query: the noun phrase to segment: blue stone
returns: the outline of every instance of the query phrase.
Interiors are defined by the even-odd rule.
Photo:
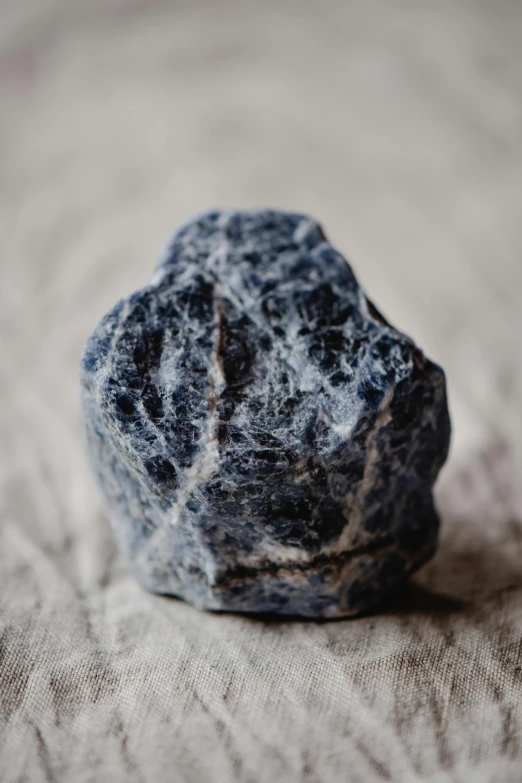
[[[443,370],[424,356],[410,338],[393,328],[366,297],[345,258],[328,243],[320,226],[308,216],[272,210],[214,211],[198,215],[177,231],[147,287],[121,301],[102,320],[86,343],[81,369],[82,402],[88,452],[118,544],[139,581],[150,591],[178,596],[201,608],[246,612],[269,612],[316,617],[348,616],[366,610],[427,561],[435,552],[439,523],[432,496],[432,487],[449,449],[450,427]]]

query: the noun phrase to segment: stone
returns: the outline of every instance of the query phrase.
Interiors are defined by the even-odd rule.
[[[431,490],[449,449],[450,427],[443,370],[424,356],[411,339],[391,326],[367,298],[344,257],[328,242],[319,224],[307,216],[272,210],[211,211],[195,217],[176,232],[148,286],[122,300],[102,319],[85,345],[81,366],[82,398],[87,447],[116,539],[138,580],[150,591],[180,597],[203,609],[332,618],[366,611],[428,560],[435,552],[439,523]]]

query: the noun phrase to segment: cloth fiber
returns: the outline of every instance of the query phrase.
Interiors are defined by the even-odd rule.
[[[0,1],[0,219],[2,243],[0,301],[0,775],[2,783],[376,783],[520,783],[522,779],[522,361],[522,136],[522,5],[516,0],[371,0],[366,3],[322,0],[282,3],[36,0]],[[378,308],[447,370],[454,434],[450,456],[436,491],[443,522],[439,554],[400,592],[369,616],[338,622],[279,621],[199,612],[180,601],[147,594],[125,573],[82,452],[77,369],[82,345],[95,323],[118,298],[145,284],[171,231],[192,213],[211,206],[272,206],[310,212],[347,257]]]

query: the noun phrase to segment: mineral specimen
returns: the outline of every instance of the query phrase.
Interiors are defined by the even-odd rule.
[[[175,235],[148,286],[121,301],[102,319],[85,346],[80,370],[87,445],[118,543],[141,583],[151,591],[182,597],[199,608],[249,612],[271,612],[314,617],[346,616],[365,610],[430,558],[435,549],[439,523],[431,488],[448,452],[450,429],[443,370],[428,360],[408,337],[391,327],[361,290],[347,261],[327,241],[319,225],[307,216],[271,210],[206,212],[184,225]]]

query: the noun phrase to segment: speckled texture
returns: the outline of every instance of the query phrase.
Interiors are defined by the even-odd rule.
[[[83,402],[88,449],[117,539],[140,582],[152,591],[180,596],[201,608],[332,617],[355,614],[369,607],[434,554],[439,523],[432,499],[432,486],[447,454],[450,432],[444,375],[408,338],[389,325],[363,293],[345,259],[328,243],[318,223],[303,215],[267,210],[203,213],[184,225],[174,236],[148,287],[119,302],[97,327],[85,346],[81,371]]]

